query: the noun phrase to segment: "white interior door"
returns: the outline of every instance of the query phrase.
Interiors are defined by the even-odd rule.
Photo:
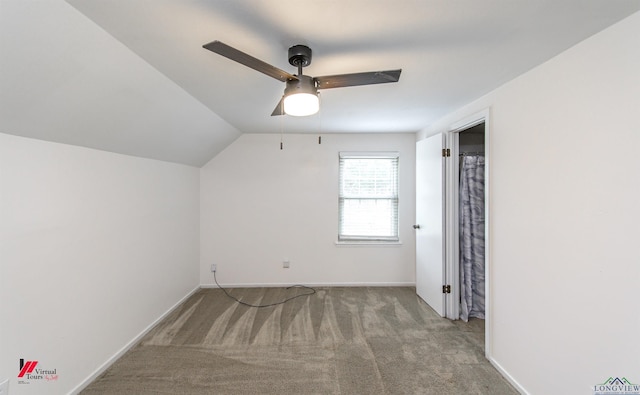
[[[416,221],[415,225],[416,243],[416,293],[439,314],[445,317],[445,295],[442,288],[445,283],[444,260],[444,161],[442,153],[445,135],[436,135],[420,141],[416,145]]]

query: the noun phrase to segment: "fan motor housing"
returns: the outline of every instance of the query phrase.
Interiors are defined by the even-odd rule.
[[[288,80],[286,84],[284,95],[287,96],[298,93],[308,93],[317,95],[317,90],[314,79],[312,77],[305,75],[298,75],[298,80]]]

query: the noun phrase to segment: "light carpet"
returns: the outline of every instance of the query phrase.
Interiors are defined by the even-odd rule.
[[[230,299],[219,289],[201,289],[152,330],[136,345],[86,388],[81,394],[428,394],[518,394],[484,357],[484,322],[476,319],[467,323],[442,319],[419,298],[412,287],[365,287],[349,288],[318,288],[315,294],[298,298],[274,307],[254,308],[243,306]],[[307,291],[300,288],[248,288],[229,290],[232,295],[250,304],[270,304]]]

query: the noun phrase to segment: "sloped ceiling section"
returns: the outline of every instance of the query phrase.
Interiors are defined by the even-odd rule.
[[[51,141],[81,146],[200,167],[239,136],[240,132],[111,36],[63,0],[0,0],[0,132]]]

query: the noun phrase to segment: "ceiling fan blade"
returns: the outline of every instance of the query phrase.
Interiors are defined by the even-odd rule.
[[[258,71],[286,83],[287,80],[298,80],[297,77],[278,68],[236,49],[219,41],[213,41],[202,46],[206,49]]]
[[[283,96],[273,111],[271,115],[272,116],[274,116],[285,115],[284,110],[283,104],[284,100],[284,96]]]
[[[317,82],[317,89],[324,89],[344,87],[375,84],[398,82],[402,69],[398,69],[396,70],[392,70],[372,72],[367,72],[316,77],[314,78]]]

